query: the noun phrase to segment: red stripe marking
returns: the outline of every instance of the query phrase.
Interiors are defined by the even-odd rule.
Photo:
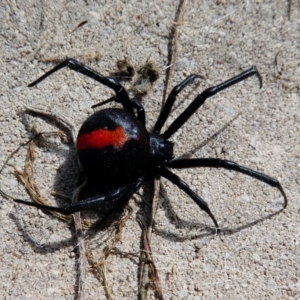
[[[100,129],[88,133],[84,133],[78,136],[77,143],[77,149],[80,150],[91,148],[101,148],[112,145],[116,148],[119,148],[123,146],[127,140],[128,139],[126,134],[121,126],[118,126],[117,128],[111,131],[110,130]]]

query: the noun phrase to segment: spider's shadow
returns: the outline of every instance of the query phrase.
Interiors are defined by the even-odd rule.
[[[166,216],[170,223],[175,225],[176,228],[183,229],[199,229],[200,233],[189,237],[168,231],[159,229],[155,226],[155,233],[171,241],[183,241],[187,239],[197,239],[216,234],[215,228],[207,226],[207,224],[191,222],[182,219],[178,216],[173,208],[170,200],[165,189],[161,183],[160,185],[160,200]],[[55,191],[65,194],[72,198],[72,193],[79,184],[80,180],[80,172],[77,160],[76,150],[73,144],[71,143],[68,150],[61,152],[64,159],[63,163],[57,169],[53,187]],[[73,238],[57,243],[40,246],[26,233],[20,222],[19,223],[14,215],[13,219],[17,226],[24,234],[25,239],[39,252],[43,253],[47,252],[46,248],[48,247],[53,250],[70,244]],[[238,227],[221,229],[221,233],[226,235],[234,233],[253,226],[280,213],[283,210],[279,210],[266,216]],[[125,205],[117,203],[119,206],[112,215],[101,227],[106,228],[114,221],[120,217],[124,210]],[[65,125],[54,121],[52,117],[43,115],[38,117],[49,124],[56,127],[64,132],[69,130]],[[37,113],[25,112],[22,116],[22,121],[27,131],[31,132],[31,126],[25,116],[25,113],[36,117]],[[57,144],[53,143],[50,139],[45,138],[45,143],[47,143],[47,151],[52,151],[57,153]],[[67,200],[63,200],[57,197],[56,201],[58,206],[66,205],[68,204]],[[90,196],[97,193],[97,189],[93,190],[93,188],[89,187],[87,195],[83,195],[83,197]],[[190,153],[186,153],[185,155],[189,156],[203,146],[205,144],[202,143],[194,148]],[[140,210],[140,216],[149,223],[148,216],[141,212],[144,211],[143,206]],[[142,205],[149,202],[149,195],[147,196],[142,196]],[[100,220],[105,214],[106,210],[101,208],[102,212],[97,214],[97,216]],[[90,215],[94,218],[96,213]],[[67,187],[65,183],[70,183]],[[88,212],[87,214],[88,218],[90,216]],[[146,186],[150,183],[146,182]]]
[[[154,222],[154,230],[156,234],[161,236],[167,240],[174,242],[182,242],[187,240],[194,240],[214,235],[216,235],[216,229],[213,227],[209,227],[207,224],[191,222],[184,220],[179,217],[176,212],[172,206],[172,203],[168,195],[166,190],[161,182],[160,187],[160,202],[165,212],[166,217],[176,228],[181,229],[194,230],[198,230],[201,232],[198,234],[192,234],[188,236],[165,230],[157,228]],[[228,228],[221,228],[219,234],[224,235],[229,235],[234,234],[243,230],[254,226],[265,221],[265,220],[270,219],[279,214],[285,209],[283,208],[273,213],[270,213],[267,215],[258,219],[236,227]]]
[[[35,252],[41,254],[45,254],[52,253],[61,249],[68,247],[74,246],[74,240],[73,233],[71,237],[61,241],[51,243],[41,244],[38,242],[29,234],[20,220],[19,216],[15,213],[10,213],[9,216],[15,224],[17,228],[21,233],[22,231],[22,237],[25,242],[28,243]]]
[[[160,181],[160,201],[161,205],[165,212],[165,215],[172,225],[173,224],[177,229],[195,230],[195,228],[201,232],[201,233],[195,235],[185,236],[180,235],[176,233],[172,233],[165,230],[158,229],[156,225],[155,232],[166,239],[179,242],[188,239],[197,239],[205,237],[216,234],[216,228],[211,227],[207,224],[191,222],[181,219],[176,213],[172,206],[172,202],[169,197],[166,190]],[[194,154],[213,140],[229,127],[240,115],[240,112],[237,115],[212,135],[202,142],[198,144],[188,151],[177,157],[177,159],[191,158]],[[236,227],[230,228],[221,228],[219,232],[223,235],[229,235],[251,227],[273,217],[282,212],[284,208],[281,209],[258,219]],[[155,227],[155,221],[154,224]]]

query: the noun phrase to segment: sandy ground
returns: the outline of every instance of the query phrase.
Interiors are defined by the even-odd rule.
[[[253,77],[211,98],[173,138],[178,156],[198,145],[239,115],[227,128],[205,146],[196,151],[194,157],[216,157],[232,160],[279,179],[287,195],[289,202],[287,209],[272,217],[267,217],[282,208],[283,199],[278,190],[247,176],[224,170],[198,169],[176,172],[185,180],[208,202],[221,227],[231,229],[218,237],[204,229],[213,225],[210,219],[186,196],[164,179],[155,219],[156,224],[151,241],[152,251],[165,299],[300,299],[300,223],[299,219],[300,115],[300,1],[279,1],[188,1],[179,31],[177,51],[172,85],[178,83],[191,73],[201,74],[205,79],[196,81],[179,97],[178,104],[168,123],[202,90],[229,78],[254,65],[259,69],[263,79],[263,86],[260,90],[257,78]],[[28,84],[65,57],[74,57],[105,75],[116,71],[116,61],[125,57],[137,68],[145,63],[149,56],[159,71],[160,77],[143,101],[147,114],[148,129],[152,126],[160,111],[166,78],[169,36],[177,6],[174,1],[107,1],[49,1],[2,1],[0,12],[1,73],[0,100],[1,143],[0,160],[1,166],[10,153],[31,136],[30,128],[34,125],[38,131],[54,130],[55,126],[39,118],[22,114],[26,106],[34,107],[66,117],[78,128],[85,118],[92,113],[91,105],[111,97],[113,92],[94,81],[68,70],[62,70],[34,88],[27,88]],[[0,197],[0,254],[0,299],[76,299],[77,262],[74,250],[74,227],[33,208],[13,204],[10,200]],[[138,259],[141,230],[136,220],[136,214],[140,206],[140,196],[129,202],[134,211],[124,228],[121,241],[115,246],[120,251],[137,255],[109,255],[107,262],[107,283],[114,299],[137,299],[138,283]],[[70,195],[73,189],[76,172],[69,146],[56,137],[48,137],[43,148],[38,149],[35,164],[35,179],[43,196],[58,204],[49,195],[55,185]],[[22,184],[16,180],[12,167],[7,167],[0,176],[1,190],[16,198],[29,199]],[[107,299],[102,281],[87,267],[84,299]],[[96,258],[109,241],[97,236],[87,242]],[[22,170],[25,161],[26,149],[22,149],[9,163]],[[154,294],[149,291],[148,299],[154,299]],[[76,29],[83,20],[89,22]],[[123,83],[129,89],[132,83]]]

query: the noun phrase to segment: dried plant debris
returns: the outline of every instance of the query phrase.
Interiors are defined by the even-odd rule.
[[[70,132],[66,133],[60,130],[49,132],[39,132],[34,125],[31,129],[33,136],[26,142],[21,144],[11,153],[8,156],[0,170],[0,175],[6,167],[12,167],[15,175],[17,179],[24,187],[27,193],[31,199],[35,202],[39,204],[46,205],[51,205],[51,202],[46,198],[48,197],[43,196],[38,185],[35,180],[35,162],[38,156],[36,152],[36,147],[41,148],[45,147],[46,142],[45,139],[46,137],[57,136],[61,139],[61,141],[68,144],[72,144],[73,142],[72,129]],[[10,164],[10,161],[14,156],[18,152],[27,146],[27,151],[24,165],[23,170],[16,166]],[[68,223],[72,223],[72,216],[64,215],[53,211],[48,213],[59,219]],[[64,194],[56,191],[52,191],[51,195],[57,198],[64,199],[68,201],[72,200],[70,196]],[[92,222],[88,219],[82,221],[82,226],[85,228],[89,228],[92,226]],[[6,194],[2,189],[0,192],[5,198],[12,199],[16,198],[11,195]],[[37,114],[43,114],[39,111],[35,111]],[[60,120],[56,118],[55,120],[60,123]],[[49,117],[49,113],[44,113],[48,117]],[[32,110],[26,110],[31,112]],[[50,116],[53,118],[55,116]]]
[[[111,226],[111,228],[114,227],[114,229],[111,233],[108,241],[103,249],[102,253],[99,258],[95,255],[89,246],[89,242],[87,245],[86,253],[89,264],[97,279],[102,283],[107,299],[111,300],[115,299],[114,297],[107,278],[107,260],[110,254],[114,252],[115,247],[117,243],[121,241],[123,230],[127,221],[132,216],[133,210],[128,206],[126,207],[128,214],[124,218],[119,221],[114,222]],[[120,254],[117,251],[116,254]]]
[[[118,70],[112,74],[117,77],[121,81],[133,81],[130,91],[131,90],[137,98],[141,98],[147,95],[151,88],[153,84],[159,77],[159,73],[154,63],[149,60],[150,56],[146,61],[144,65],[140,66],[139,68],[135,68],[131,62],[126,58],[118,60],[116,64]]]
[[[143,97],[143,96],[147,95],[152,86],[153,83],[159,78],[159,74],[158,71],[155,66],[151,61],[147,61],[145,65],[140,68],[137,72],[138,75],[136,81],[134,82],[133,89],[134,93],[139,97]]]
[[[81,22],[69,33],[73,33],[74,32],[79,28],[83,26],[89,22],[86,20]]]
[[[132,80],[136,72],[134,66],[126,59],[122,59],[124,60],[118,60],[116,64],[118,69],[118,70],[115,74],[118,76],[123,77],[121,78]]]

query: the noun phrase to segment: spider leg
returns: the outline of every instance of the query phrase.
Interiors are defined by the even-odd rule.
[[[214,216],[210,210],[206,202],[189,187],[187,183],[183,181],[180,177],[176,175],[169,170],[165,168],[161,168],[160,170],[159,168],[159,174],[163,177],[164,177],[170,181],[186,193],[198,206],[208,214],[214,223],[217,229],[217,231],[219,231],[219,227],[217,222]]]
[[[284,204],[283,208],[286,208],[288,201],[285,193],[281,185],[278,180],[268,176],[264,174],[253,170],[239,165],[233,161],[225,160],[210,158],[204,159],[183,159],[173,160],[166,165],[171,168],[179,169],[186,168],[204,167],[219,168],[223,168],[236,171],[252,177],[261,181],[273,187],[278,188],[282,195],[284,199]]]
[[[67,59],[50,70],[33,82],[28,85],[30,87],[34,86],[43,80],[47,77],[59,70],[65,67],[67,67],[73,70],[91,78],[112,89],[113,89],[117,97],[115,101],[119,102],[123,105],[124,109],[128,111],[133,112],[133,106],[132,102],[129,98],[127,91],[125,89],[118,81],[111,77],[106,77],[83,64],[73,59]]]
[[[112,193],[108,194],[104,196],[101,196],[90,198],[77,202],[71,204],[63,207],[57,207],[44,205],[37,203],[22,200],[18,199],[14,199],[15,202],[38,208],[44,210],[54,211],[63,214],[67,215],[75,213],[79,211],[87,210],[91,210],[100,205],[105,201],[115,201],[121,198],[123,194],[119,192],[121,191],[115,191]]]
[[[195,98],[192,102],[173,122],[169,127],[163,134],[166,139],[170,138],[179,128],[181,128],[186,121],[202,106],[207,98],[211,97],[217,93],[250,77],[254,75],[258,76],[260,83],[260,88],[262,85],[262,79],[259,73],[255,67],[251,67],[251,68],[232,78],[218,85],[209,88],[204,91]]]
[[[165,122],[169,115],[174,104],[176,100],[177,95],[188,85],[193,82],[196,78],[200,78],[204,79],[204,77],[195,74],[191,74],[179,84],[174,87],[168,97],[161,111],[154,127],[152,131],[154,133],[159,134]]]
[[[92,210],[98,207],[101,207],[102,204],[110,202],[125,201],[129,200],[134,193],[141,185],[142,181],[138,180],[137,182],[128,186],[124,185],[124,186],[107,193],[86,199],[81,200],[65,206],[63,207],[59,207],[49,206],[27,201],[22,200],[18,199],[14,199],[15,202],[38,208],[44,210],[54,211],[63,214],[67,215],[72,214],[79,211]]]

